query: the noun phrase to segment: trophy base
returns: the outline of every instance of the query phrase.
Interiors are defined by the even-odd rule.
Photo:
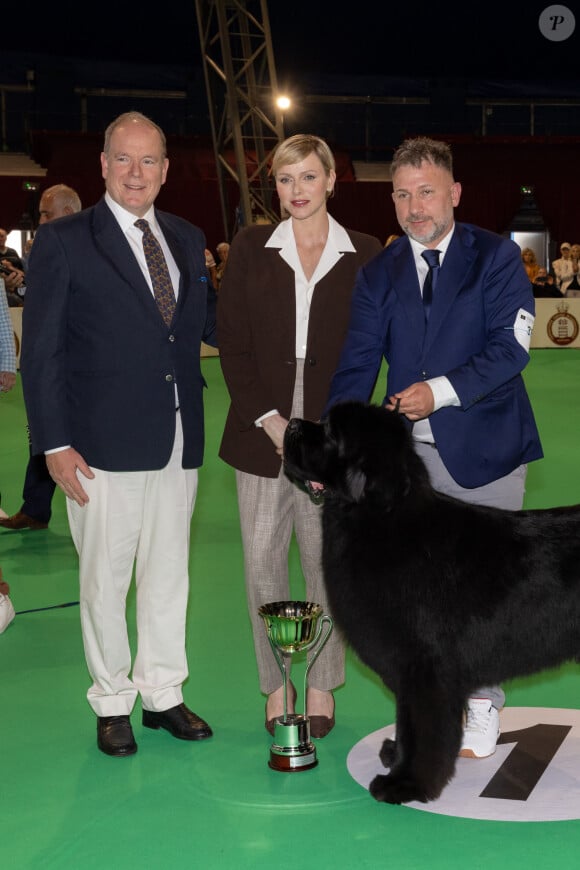
[[[275,740],[271,747],[269,765],[271,769],[283,772],[296,772],[310,769],[317,766],[316,749],[310,738],[309,720],[306,716],[297,714],[289,714],[285,720],[281,716],[276,720],[274,736]]]

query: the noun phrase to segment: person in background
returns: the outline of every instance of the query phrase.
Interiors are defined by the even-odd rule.
[[[444,142],[420,137],[404,141],[394,153],[392,164],[393,198],[397,219],[405,235],[362,268],[357,278],[348,333],[331,388],[325,412],[335,403],[347,400],[369,401],[383,358],[388,364],[385,406],[404,415],[412,432],[416,451],[425,464],[435,489],[470,503],[519,510],[523,503],[527,464],[543,455],[534,417],[521,373],[529,361],[529,348],[534,316],[534,299],[518,246],[514,242],[470,224],[454,222],[454,210],[460,202],[461,184],[454,179],[451,148]],[[480,687],[467,702],[461,756],[484,757],[494,754],[499,733],[499,712],[506,698],[499,686]],[[437,673],[433,674],[433,698],[437,697]]]
[[[244,556],[246,588],[261,690],[266,695],[265,726],[273,735],[276,718],[284,712],[282,678],[258,610],[262,604],[289,599],[289,545],[294,530],[299,548],[307,599],[328,609],[321,568],[321,508],[284,475],[281,456],[285,429],[291,416],[319,418],[347,328],[352,289],[357,269],[383,247],[378,239],[343,228],[327,211],[327,201],[333,194],[336,178],[334,156],[325,141],[314,135],[298,134],[282,142],[275,151],[271,170],[284,219],[275,227],[262,225],[241,229],[233,239],[219,293],[218,332],[221,364],[231,401],[219,453],[223,460],[235,468]],[[313,665],[306,701],[312,737],[322,738],[335,726],[333,690],[344,682],[344,646],[337,630],[333,632]],[[296,693],[291,683],[287,711],[293,712]]]
[[[535,280],[532,285],[534,298],[561,298],[562,294],[556,285],[554,276],[548,273],[548,270],[544,267],[540,266]]]
[[[219,259],[216,271],[216,289],[219,289],[223,276],[230,248],[230,244],[224,241],[217,244],[216,251]]]
[[[0,397],[13,388],[16,381],[16,353],[12,323],[4,289],[0,278]],[[2,569],[0,566],[0,634],[4,632],[7,627],[15,619],[15,611],[9,596],[10,592],[9,585],[3,580]]]
[[[570,258],[571,268],[570,274],[567,278],[563,280],[560,286],[560,293],[568,298],[580,296],[580,244],[575,243],[571,247],[571,254]]]
[[[48,471],[44,454],[33,454],[30,447],[31,452],[25,474],[23,489],[23,502],[19,510],[13,515],[0,520],[0,528],[11,530],[40,530],[48,528],[52,513],[52,500],[56,485]],[[44,191],[39,202],[39,225],[44,224],[52,220],[79,212],[82,208],[80,198],[75,190],[64,184],[57,184]]]
[[[86,660],[92,681],[86,697],[97,718],[97,747],[105,754],[124,758],[138,751],[129,717],[139,694],[142,702],[142,725],[186,741],[205,740],[213,735],[210,726],[184,704],[182,687],[188,675],[185,639],[189,581],[190,528],[204,446],[203,380],[200,362],[201,341],[214,346],[216,298],[205,265],[205,238],[201,230],[179,217],[158,210],[153,206],[169,170],[165,135],[159,126],[139,112],[127,112],[114,119],[106,129],[100,163],[106,194],[93,208],[39,226],[32,249],[24,311],[21,370],[33,452],[44,452],[50,474],[65,494],[72,537],[79,556],[81,626]],[[126,600],[135,569],[137,641],[134,663],[127,626]]]
[[[16,351],[12,321],[6,296],[3,286],[3,279],[0,274],[0,395],[11,390],[14,386],[16,382]]]
[[[25,275],[23,271],[15,267],[10,259],[2,259],[0,262],[0,276],[3,280],[4,288],[6,297],[9,307],[22,307],[25,290]]]
[[[521,257],[525,270],[531,284],[533,284],[539,268],[535,253],[531,248],[525,247],[521,253]]]
[[[564,241],[560,246],[560,257],[552,262],[552,269],[556,285],[560,289],[563,282],[572,278],[572,270],[571,247],[570,243]]]
[[[211,282],[213,287],[217,289],[217,267],[215,259],[210,249],[206,248],[205,251],[205,264],[210,276]]]
[[[384,247],[388,247],[393,242],[401,236],[397,234],[390,234],[386,239]]]
[[[6,230],[0,227],[0,261],[7,261],[17,270],[24,273],[24,266],[21,258],[16,250],[6,245],[8,235]]]

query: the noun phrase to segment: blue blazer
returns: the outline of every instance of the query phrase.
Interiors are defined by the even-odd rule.
[[[332,383],[326,408],[346,399],[370,400],[383,357],[388,363],[386,398],[418,381],[446,375],[459,398],[462,406],[440,408],[429,417],[434,438],[445,466],[459,485],[471,489],[505,476],[521,464],[541,458],[543,454],[531,406],[521,374],[529,359],[528,351],[516,340],[520,310],[534,315],[534,300],[530,283],[522,264],[520,248],[512,241],[472,225],[457,224],[438,277],[429,323],[425,324],[420,288],[411,245],[406,235],[395,241],[359,271],[353,298],[349,329]]]
[[[166,465],[172,450],[176,426],[175,389],[177,385],[184,435],[183,467],[190,468],[201,466],[204,446],[203,389],[205,385],[200,366],[201,340],[215,346],[216,297],[205,267],[205,238],[201,231],[183,219],[160,211],[155,213],[181,274],[176,312],[169,328],[165,325],[146,280],[113,213],[103,199],[90,209],[40,226],[30,256],[23,324],[21,367],[23,386],[34,454],[63,445],[72,445],[91,466],[110,471],[156,470]]]

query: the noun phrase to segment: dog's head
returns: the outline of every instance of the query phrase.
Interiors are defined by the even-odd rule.
[[[295,418],[289,421],[284,440],[284,468],[289,477],[300,482],[315,481],[323,484],[326,493],[346,501],[359,503],[367,501],[389,506],[408,495],[414,476],[420,481],[422,464],[413,449],[410,434],[401,416],[382,407],[356,402],[345,402],[332,407],[324,422],[317,423]]]

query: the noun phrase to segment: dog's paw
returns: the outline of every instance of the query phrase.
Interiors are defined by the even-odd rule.
[[[413,779],[390,775],[377,775],[370,784],[369,789],[370,794],[378,801],[393,804],[400,804],[415,801],[426,803],[430,799]]]
[[[396,753],[396,743],[394,739],[386,738],[383,743],[379,754],[379,758],[385,768],[391,768],[394,762]]]

